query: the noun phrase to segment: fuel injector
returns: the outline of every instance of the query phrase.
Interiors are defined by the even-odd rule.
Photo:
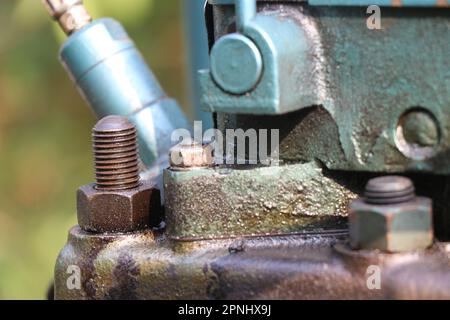
[[[143,175],[148,177],[160,175],[162,169],[168,165],[168,153],[173,144],[170,138],[173,130],[181,128],[190,130],[190,125],[181,110],[176,101],[168,97],[147,65],[133,42],[120,23],[111,18],[105,18],[93,20],[83,4],[83,0],[42,0],[50,14],[57,21],[68,36],[60,51],[60,59],[62,63],[84,98],[91,107],[99,119],[109,115],[125,116],[137,127],[140,156],[144,166]]]

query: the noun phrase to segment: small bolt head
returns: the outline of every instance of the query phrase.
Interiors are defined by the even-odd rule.
[[[93,131],[97,132],[114,134],[115,133],[134,129],[135,127],[126,117],[122,116],[115,115],[111,115],[103,118],[97,122],[93,129]]]
[[[214,164],[214,160],[213,149],[211,145],[204,145],[197,143],[190,144],[180,144],[172,148],[170,151],[169,160],[170,158],[171,169],[189,169],[205,167],[209,167]]]
[[[375,178],[369,181],[366,186],[366,191],[375,192],[379,193],[380,192],[384,193],[385,192],[398,192],[414,188],[413,184],[411,180],[405,177],[399,176],[385,176],[381,177]]]
[[[415,191],[413,183],[410,179],[400,176],[385,176],[372,179],[367,183],[365,191],[365,200],[367,203],[384,205],[382,204],[392,204],[406,202],[412,200],[415,196]]]

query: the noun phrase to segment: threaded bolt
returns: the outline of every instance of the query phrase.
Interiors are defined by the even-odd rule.
[[[365,202],[370,204],[381,205],[386,205],[397,204],[407,202],[415,198],[415,189],[412,181],[406,177],[396,176],[384,176],[386,177],[381,177],[370,180],[367,185],[365,191]]]
[[[106,191],[118,191],[136,188],[140,185],[137,134],[136,128],[126,117],[116,116],[109,116],[100,120],[93,129],[93,145],[95,164],[96,189]]]

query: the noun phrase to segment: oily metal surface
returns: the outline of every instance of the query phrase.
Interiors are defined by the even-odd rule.
[[[167,233],[170,238],[187,240],[233,238],[245,235],[269,235],[292,234],[318,230],[342,229],[346,227],[347,207],[350,201],[356,198],[356,194],[337,182],[325,176],[320,167],[314,163],[308,163],[275,167],[232,166],[183,171],[166,170],[164,175]]]
[[[85,233],[77,227],[71,230],[68,242],[58,258],[55,270],[55,299],[379,299],[450,298],[450,286],[444,286],[448,283],[450,271],[448,252],[439,246],[429,251],[397,255],[380,254],[375,251],[357,252],[347,249],[345,233],[324,235],[248,238],[230,240],[187,242],[170,241],[160,233],[145,232],[125,235],[94,235]],[[380,266],[382,273],[381,290],[368,290],[366,269],[373,264]],[[79,266],[81,273],[81,290],[71,290],[66,286],[68,266]]]

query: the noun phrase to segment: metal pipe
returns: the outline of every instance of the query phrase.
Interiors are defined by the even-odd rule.
[[[74,28],[66,24],[62,27],[70,36],[60,50],[60,59],[83,96],[99,118],[111,115],[126,116],[137,128],[138,134],[140,157],[145,166],[145,172],[151,171],[151,175],[160,175],[162,169],[168,166],[168,157],[169,151],[172,146],[171,135],[175,129],[183,128],[190,129],[190,125],[180,109],[176,101],[168,97],[145,62],[142,56],[120,23],[112,19],[106,18],[93,21],[81,18]],[[61,18],[77,8],[77,12],[81,12],[80,7],[84,8],[81,0],[43,0],[51,15],[61,23]]]

